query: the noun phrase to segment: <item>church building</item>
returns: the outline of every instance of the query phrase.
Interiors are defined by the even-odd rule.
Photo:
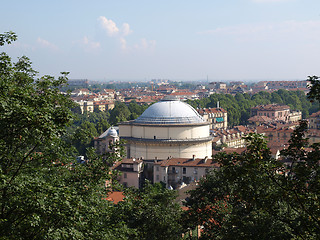
[[[200,158],[211,157],[212,153],[212,138],[210,135],[210,123],[204,120],[195,109],[186,103],[173,98],[166,98],[148,107],[142,115],[135,120],[123,122],[119,123],[119,137],[127,141],[126,148],[127,158],[137,158],[148,160],[162,160],[170,158],[189,158],[193,157]]]

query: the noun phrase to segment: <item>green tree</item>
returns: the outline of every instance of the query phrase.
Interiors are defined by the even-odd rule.
[[[227,154],[223,153],[214,158],[220,163],[220,169],[213,172],[200,182],[200,187],[191,192],[191,196],[187,204],[190,208],[185,217],[186,221],[186,227],[192,228],[196,225],[203,225],[202,239],[318,239],[320,231],[320,205],[318,200],[320,196],[320,170],[319,161],[320,151],[319,144],[311,146],[312,151],[307,151],[308,142],[304,135],[308,124],[303,120],[300,126],[294,132],[290,141],[290,146],[281,153],[286,163],[273,159],[263,136],[250,133],[245,139],[248,143],[246,152],[242,154]]]
[[[141,105],[137,104],[135,100],[134,100],[129,103],[128,108],[131,114],[130,116],[130,120],[133,120],[137,118],[147,109],[148,105]]]
[[[120,122],[129,120],[131,113],[128,108],[124,103],[118,102],[114,105],[116,106],[110,111],[110,116],[109,120],[111,125],[115,125],[119,123]]]
[[[179,205],[175,203],[176,193],[172,190],[167,189],[160,183],[153,184],[153,185],[147,182],[142,190],[132,189],[127,189],[125,193],[125,197],[124,201],[118,203],[115,209],[113,220],[115,223],[124,222],[128,228],[132,230],[129,236],[129,239],[148,239],[152,240],[163,239],[179,239],[183,232],[180,220],[180,218],[182,211]]]
[[[246,140],[249,141],[248,150],[244,155],[234,154],[222,154],[216,157],[216,161],[220,163],[220,169],[207,176],[206,178],[201,180],[199,188],[191,192],[190,200],[187,203],[191,210],[185,214],[192,228],[196,225],[201,225],[204,227],[201,239],[287,239],[291,236],[286,230],[286,228],[273,213],[279,210],[279,205],[274,203],[272,199],[277,193],[275,185],[268,175],[278,163],[271,158],[270,151],[266,148],[266,144],[262,136],[253,134],[248,136]]]
[[[110,178],[108,165],[94,155],[92,150],[87,153],[89,160],[86,164],[75,164],[75,158],[73,148],[60,138],[66,132],[66,127],[72,119],[70,108],[74,105],[68,96],[60,93],[59,88],[67,82],[66,73],[57,79],[49,76],[45,76],[37,79],[28,57],[22,57],[14,64],[6,53],[0,53],[0,122],[1,126],[0,149],[0,233],[1,239],[119,239],[126,236],[126,229],[119,224],[115,227],[112,222],[108,222],[107,216],[111,205],[102,198],[106,194],[105,181]],[[13,41],[17,37],[12,33],[0,34],[0,45]],[[115,156],[110,156],[107,162],[112,162]]]

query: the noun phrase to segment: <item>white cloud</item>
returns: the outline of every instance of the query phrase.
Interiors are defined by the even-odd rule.
[[[127,43],[125,38],[122,37],[118,40],[120,40],[121,48],[122,50],[126,50],[127,48]]]
[[[103,29],[106,30],[108,35],[110,36],[114,36],[118,34],[119,32],[119,28],[117,27],[115,22],[111,20],[109,20],[105,17],[104,16],[100,16],[98,19],[98,20],[100,23]]]
[[[147,40],[144,38],[140,39],[140,42],[132,45],[128,44],[128,40],[127,39],[129,34],[133,33],[133,31],[128,23],[123,23],[121,29],[119,29],[116,23],[110,19],[108,19],[103,16],[98,17],[98,21],[103,29],[107,32],[108,36],[114,38],[120,44],[120,48],[124,51],[130,51],[134,49],[143,50],[152,50],[155,48],[156,42],[153,40]]]
[[[59,49],[58,48],[55,44],[51,43],[48,41],[39,37],[37,39],[37,43],[41,46],[47,48],[48,48],[55,51]]]
[[[148,50],[152,50],[154,49],[156,45],[156,41],[154,40],[148,40],[144,38],[142,38],[141,40],[140,38],[140,43],[136,44],[134,47],[137,49]]]
[[[124,23],[122,29],[123,36],[126,36],[132,33],[133,32],[130,28],[129,24],[128,23]]]
[[[87,49],[88,50],[95,50],[99,48],[100,48],[100,42],[96,42],[89,40],[90,39],[86,36],[84,36],[84,37],[81,41],[81,42]]]

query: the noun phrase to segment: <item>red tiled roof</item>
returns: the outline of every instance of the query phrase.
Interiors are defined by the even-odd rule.
[[[235,153],[242,154],[246,149],[246,147],[240,148],[233,148],[229,147],[231,148],[224,148],[223,150],[219,151],[214,150],[213,149],[212,154],[215,155],[219,153],[224,152],[228,154]]]
[[[317,117],[320,116],[320,111],[319,111],[317,112],[316,112],[310,115],[309,118]]]
[[[121,200],[122,202],[125,197],[123,193],[124,192],[110,192],[105,200],[110,201],[111,201],[115,204],[118,204]]]
[[[224,109],[222,108],[202,108],[204,109],[199,109],[197,110],[199,114],[210,113],[220,113],[220,112],[224,113],[228,112]]]
[[[189,95],[189,96],[196,95],[195,93],[191,92],[174,92],[168,95],[178,96],[182,96]]]
[[[259,105],[252,108],[250,109],[255,109],[264,111],[268,111],[283,110],[290,109],[290,107],[286,105],[273,104],[270,104],[266,105]]]
[[[248,119],[248,121],[257,122],[271,122],[272,120],[272,119],[266,116],[256,116],[258,115],[254,116]]]
[[[187,158],[172,158],[165,160],[154,163],[161,166],[184,166],[203,167],[218,167],[218,164],[211,159],[207,159],[205,162],[205,160],[201,158],[197,158],[193,160],[191,157],[191,159]]]

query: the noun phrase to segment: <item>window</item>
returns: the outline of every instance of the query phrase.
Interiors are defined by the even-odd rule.
[[[184,166],[183,170],[183,174],[186,174],[186,168]]]
[[[194,174],[197,174],[198,172],[197,168],[194,168]]]
[[[172,167],[172,173],[175,173],[175,167]]]
[[[156,175],[156,180],[159,181],[159,175]]]
[[[123,173],[125,174],[123,175],[126,180],[127,177],[127,173]]]
[[[156,171],[159,171],[159,166],[157,166],[156,169]]]
[[[126,187],[127,187],[128,183],[127,185],[127,182],[123,182],[123,186]]]

